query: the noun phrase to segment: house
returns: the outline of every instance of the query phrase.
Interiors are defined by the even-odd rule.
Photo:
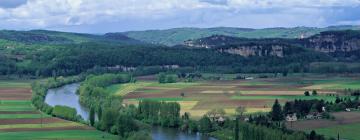
[[[296,113],[292,113],[294,114],[288,114],[285,119],[287,119],[285,120],[289,122],[296,121],[297,121],[297,118]]]
[[[249,80],[253,80],[255,78],[253,77],[247,77],[244,79]]]
[[[247,116],[245,119],[244,117],[244,121],[248,122],[250,120]]]
[[[306,114],[306,119],[321,119],[322,117],[322,115],[320,113],[316,112],[312,113],[311,113],[307,115]]]

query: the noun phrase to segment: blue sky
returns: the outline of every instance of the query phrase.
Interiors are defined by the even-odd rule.
[[[0,0],[0,29],[28,30],[33,29],[43,29],[64,31],[96,33],[115,32],[135,30],[164,29],[182,27],[217,27],[222,26],[252,28],[287,27],[307,26],[316,27],[322,27],[336,25],[360,25],[360,0]]]

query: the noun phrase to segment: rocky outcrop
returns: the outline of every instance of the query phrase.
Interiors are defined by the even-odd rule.
[[[232,37],[220,35],[214,35],[216,36],[211,36],[209,37],[196,40],[189,40],[184,42],[184,45],[189,47],[196,48],[200,48],[215,49],[223,53],[227,53],[240,55],[245,57],[254,56],[271,56],[284,57],[284,47],[288,47],[287,46],[276,43],[268,42],[264,43],[262,39],[258,40],[258,39],[253,40],[242,38]]]
[[[316,51],[327,53],[344,53],[349,52],[356,51],[360,50],[360,40],[359,36],[346,34],[347,33],[331,32],[324,32],[324,33],[312,37],[307,39],[305,45],[308,48],[314,49]]]
[[[283,46],[277,45],[266,46],[258,45],[250,46],[239,46],[231,48],[221,49],[218,50],[221,52],[225,52],[227,53],[240,55],[245,57],[252,56],[272,56],[283,57],[284,55],[284,50]]]
[[[220,35],[211,36],[206,38],[202,38],[197,40],[190,40],[183,43],[189,47],[215,49],[221,52],[240,55],[245,57],[252,56],[270,56],[285,57],[283,56],[299,53],[295,51],[285,51],[288,50],[293,50],[299,47],[304,51],[314,51],[324,53],[334,57],[345,58],[360,58],[360,31],[348,30],[344,31],[331,31],[323,32],[319,34],[312,36],[308,38],[292,39],[281,39],[277,38],[267,39],[252,39],[232,37]]]

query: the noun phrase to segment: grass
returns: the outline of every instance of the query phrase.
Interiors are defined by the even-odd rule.
[[[0,106],[0,111],[34,111],[37,110],[33,107],[29,105],[27,106]]]
[[[0,105],[31,105],[31,101],[27,100],[0,100]]]
[[[115,84],[108,87],[106,89],[109,93],[114,95],[123,96],[138,89],[142,88],[151,84],[152,83],[146,82],[136,82],[138,83],[133,83],[119,84]]]
[[[2,140],[23,140],[44,139],[60,139],[65,140],[63,139],[75,140],[73,139],[82,140],[97,140],[114,139],[118,139],[118,137],[104,132],[93,130],[63,130],[59,131],[45,131],[17,132],[0,132],[0,136]]]
[[[43,114],[0,114],[0,119],[15,119],[30,118],[46,118],[51,117],[51,116]]]
[[[315,129],[316,133],[331,137],[337,137],[338,132],[340,134],[340,138],[342,139],[355,140],[359,140],[360,138],[360,133],[358,133],[355,131],[360,129],[360,123],[355,123],[357,124],[340,125],[326,128]]]
[[[30,81],[24,80],[11,80],[9,81],[0,81],[0,88],[29,88],[30,86]]]

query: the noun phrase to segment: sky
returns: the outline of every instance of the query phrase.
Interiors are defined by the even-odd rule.
[[[0,29],[17,30],[22,30],[41,29],[74,32],[99,33],[157,29],[164,29],[184,27],[199,27],[203,28],[216,27],[266,28],[279,27],[296,27],[300,26],[317,27],[323,27],[337,25],[360,25],[360,0],[0,0]]]

